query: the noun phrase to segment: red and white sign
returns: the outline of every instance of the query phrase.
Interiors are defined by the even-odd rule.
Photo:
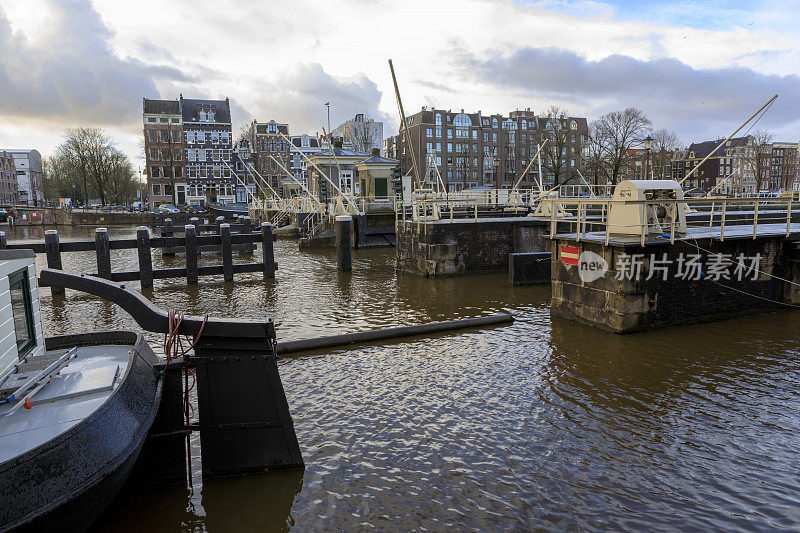
[[[579,250],[577,247],[565,246],[561,246],[561,260],[564,264],[571,265],[579,265]]]

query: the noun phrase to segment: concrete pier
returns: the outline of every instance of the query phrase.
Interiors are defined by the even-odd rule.
[[[791,224],[787,235],[787,224],[760,224],[755,232],[752,225],[726,227],[723,239],[719,227],[691,228],[673,244],[662,238],[648,238],[643,247],[638,238],[613,237],[607,246],[603,234],[584,234],[579,241],[574,235],[556,235],[552,241],[551,283],[552,287],[551,311],[554,315],[576,320],[618,333],[624,333],[734,317],[778,309],[782,303],[795,304],[800,303],[800,292],[793,283],[800,282],[800,254],[796,244],[800,239],[800,224]]]
[[[509,268],[509,253],[544,252],[549,250],[549,244],[545,237],[549,235],[549,220],[526,217],[490,218],[425,221],[399,221],[397,225],[397,266],[399,270],[428,277],[434,276],[505,271]]]

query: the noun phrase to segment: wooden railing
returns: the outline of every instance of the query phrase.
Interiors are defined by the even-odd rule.
[[[46,254],[48,268],[62,270],[62,253],[95,251],[97,260],[97,272],[91,275],[117,282],[140,280],[142,287],[152,287],[154,279],[161,279],[185,277],[188,283],[195,284],[200,276],[223,275],[226,281],[233,281],[233,274],[262,272],[266,277],[273,277],[278,264],[274,261],[274,241],[276,237],[270,223],[263,223],[259,232],[233,234],[229,224],[220,224],[220,235],[198,235],[195,226],[190,224],[184,227],[184,236],[150,237],[147,227],[138,227],[136,238],[110,240],[106,228],[97,228],[94,241],[60,242],[57,230],[46,230],[44,243],[7,243],[5,233],[0,232],[0,248],[15,249],[32,249],[35,253]],[[167,250],[181,250],[185,255],[185,267],[154,269],[152,265],[152,248]],[[113,272],[110,250],[137,249],[138,269],[131,271]],[[252,253],[255,243],[262,243],[262,262],[234,264],[232,252],[237,245],[253,246],[248,249]],[[203,266],[198,266],[198,257],[202,247],[218,249],[222,256],[222,264]],[[53,286],[53,293],[63,292],[63,287]]]

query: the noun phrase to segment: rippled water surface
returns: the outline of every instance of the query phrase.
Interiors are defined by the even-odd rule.
[[[281,359],[279,366],[306,466],[306,470],[203,482],[196,474],[191,488],[123,492],[98,524],[97,530],[199,531],[342,530],[524,530],[763,530],[800,528],[800,394],[798,390],[800,315],[794,311],[625,336],[615,335],[549,316],[549,287],[512,287],[502,274],[432,280],[394,273],[394,249],[355,251],[353,274],[337,273],[333,253],[299,253],[296,241],[277,241],[275,251],[279,268],[275,281],[242,274],[234,284],[210,277],[188,290],[180,280],[160,281],[145,295],[164,308],[221,316],[274,317],[281,340],[509,311],[517,318],[514,325]],[[41,296],[48,334],[136,326],[125,313],[100,300],[73,292],[54,301],[45,288]],[[64,269],[94,271],[94,254],[65,254]],[[114,270],[136,267],[135,251],[113,251]],[[92,229],[62,230],[62,240],[92,238]],[[16,229],[14,238],[43,238],[37,230]],[[133,236],[133,229],[109,230],[113,236]],[[156,265],[180,264],[181,259],[165,262],[155,252]]]

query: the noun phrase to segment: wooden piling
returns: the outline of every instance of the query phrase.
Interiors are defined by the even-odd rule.
[[[59,239],[57,230],[46,230],[45,235],[45,250],[48,268],[54,269],[63,270],[62,263]],[[64,287],[58,286],[51,287],[51,294],[63,294],[65,291]]]
[[[231,233],[230,224],[226,223],[220,224],[220,231],[221,249],[223,264],[223,272],[225,281],[233,281],[233,263],[232,256]]]
[[[348,215],[340,215],[335,217],[336,229],[335,227],[337,250],[337,264],[340,271],[352,271],[352,250],[351,246],[352,217]]]
[[[142,288],[153,286],[153,275],[152,258],[150,244],[150,238],[148,228],[144,226],[137,227],[137,245],[140,280]]]
[[[217,231],[217,234],[221,234],[221,225],[224,223],[225,219],[223,216],[217,216],[215,220],[216,227]]]
[[[194,225],[189,224],[185,226],[185,239],[186,263],[187,283],[194,284],[198,283],[198,256],[197,237],[196,230]]]
[[[97,273],[99,277],[106,279],[111,279],[111,263],[109,237],[108,238],[107,228],[97,228],[95,238],[95,243],[97,262]]]
[[[264,276],[274,278],[275,274],[274,248],[272,227],[271,223],[265,222],[261,224],[263,262],[264,272]]]
[[[166,238],[165,246],[162,251],[162,255],[167,256],[175,256],[175,249],[176,245],[172,219],[167,217],[164,221],[164,227],[162,231],[162,236]]]

